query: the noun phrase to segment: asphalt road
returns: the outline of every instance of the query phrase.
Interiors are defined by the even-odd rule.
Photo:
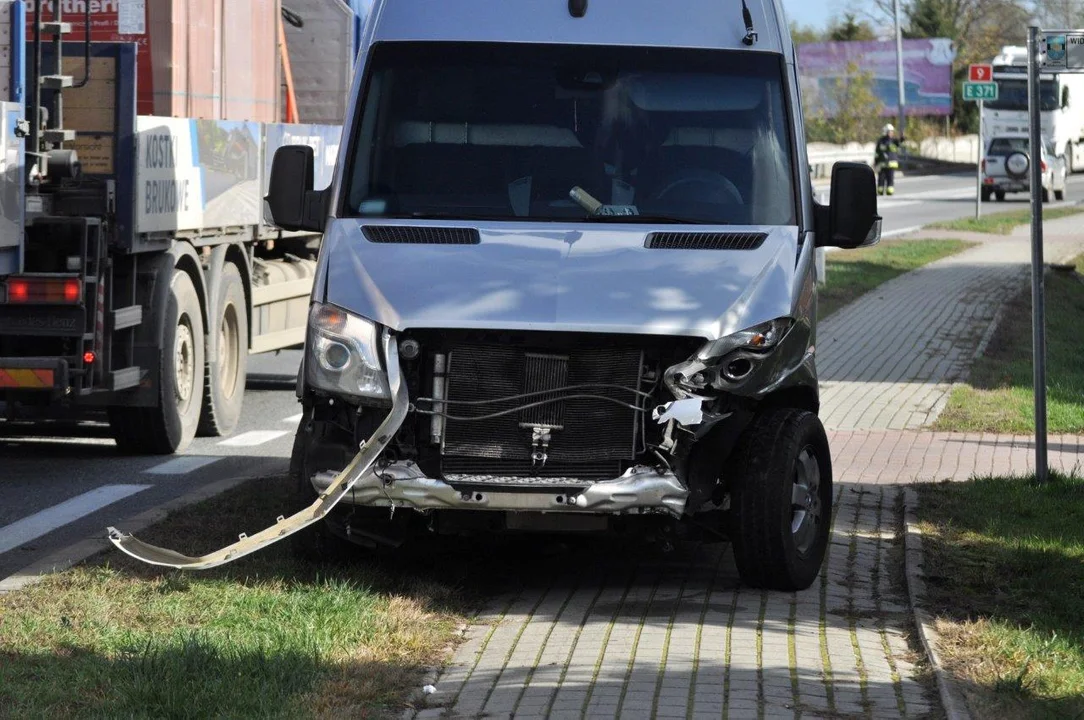
[[[252,357],[243,415],[237,431],[229,438],[198,438],[186,452],[173,458],[120,456],[103,425],[87,425],[68,437],[0,437],[0,580],[90,535],[104,538],[106,526],[114,525],[124,531],[124,519],[211,483],[234,477],[269,477],[285,474],[300,410],[289,379],[296,375],[300,354],[295,350]],[[900,179],[895,197],[880,200],[886,236],[902,234],[931,222],[966,216],[974,212],[974,178],[969,176],[938,176]],[[1071,202],[1084,197],[1084,175],[1071,179],[1068,196]],[[1020,195],[1003,204],[990,205],[990,210],[1026,206],[1026,197]],[[238,528],[251,532],[259,528]]]

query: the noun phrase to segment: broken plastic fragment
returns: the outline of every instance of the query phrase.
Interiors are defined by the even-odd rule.
[[[692,426],[701,424],[703,420],[703,399],[694,397],[678,400],[656,407],[653,412],[653,419],[662,424],[672,420],[683,426]]]

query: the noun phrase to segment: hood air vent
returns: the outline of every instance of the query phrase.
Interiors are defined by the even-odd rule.
[[[694,250],[753,250],[759,248],[767,237],[767,233],[710,233],[661,232],[649,234],[645,242],[645,247],[651,249]]]
[[[470,228],[440,227],[422,227],[391,225],[387,226],[367,225],[363,227],[363,234],[370,242],[386,244],[427,244],[450,245],[476,245],[480,243],[480,237],[477,230]]]

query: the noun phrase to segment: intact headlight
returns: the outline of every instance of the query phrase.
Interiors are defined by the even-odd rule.
[[[314,388],[333,393],[376,399],[391,399],[387,377],[378,353],[378,328],[372,321],[351,314],[333,305],[314,303],[310,309],[308,342],[306,350],[306,371],[308,383]]]
[[[696,394],[710,387],[720,391],[740,385],[753,373],[760,361],[775,349],[793,325],[793,318],[786,317],[773,320],[736,332],[707,344],[692,358],[669,368],[665,375],[665,383],[674,395],[680,398]]]

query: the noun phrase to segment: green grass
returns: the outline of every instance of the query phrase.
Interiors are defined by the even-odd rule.
[[[387,572],[377,562],[318,567],[294,560],[285,542],[215,571],[183,573],[150,567],[111,551],[91,564],[61,573],[25,590],[0,597],[0,716],[16,718],[151,717],[159,718],[238,717],[283,718],[334,717],[371,717],[401,708],[404,693],[417,684],[420,667],[439,661],[462,616],[464,604],[452,587],[417,571]],[[153,542],[199,553],[234,540],[239,530],[256,530],[291,505],[285,479],[254,481],[224,496],[183,511],[141,534]]]
[[[937,616],[946,666],[960,680],[976,718],[1084,718],[1084,478],[1055,477],[1043,487],[1021,478],[980,479],[972,482],[919,486],[920,504],[919,517],[925,531],[925,571],[929,575],[927,601]]]
[[[1033,378],[1030,288],[1026,288],[1007,304],[1001,320],[984,355],[972,368],[969,383],[953,389],[948,405],[936,423],[936,429],[951,431],[977,431],[1026,433],[1034,431]],[[1084,324],[1084,255],[1074,261],[1077,273],[1051,272],[1046,276],[1047,394],[1049,431],[1059,433],[1084,433],[1084,345],[1080,329]]]
[[[933,229],[1007,235],[1012,233],[1014,228],[1030,223],[1031,219],[1030,209],[1025,209],[986,214],[977,220],[973,217],[959,219],[932,224],[928,227]],[[1044,208],[1042,213],[1044,221],[1076,215],[1084,212],[1084,208],[1074,207]]]
[[[884,241],[872,247],[855,250],[839,250],[826,254],[826,283],[818,291],[818,315],[823,319],[884,282],[934,261],[967,249],[972,244],[957,240],[936,240],[902,240]]]

